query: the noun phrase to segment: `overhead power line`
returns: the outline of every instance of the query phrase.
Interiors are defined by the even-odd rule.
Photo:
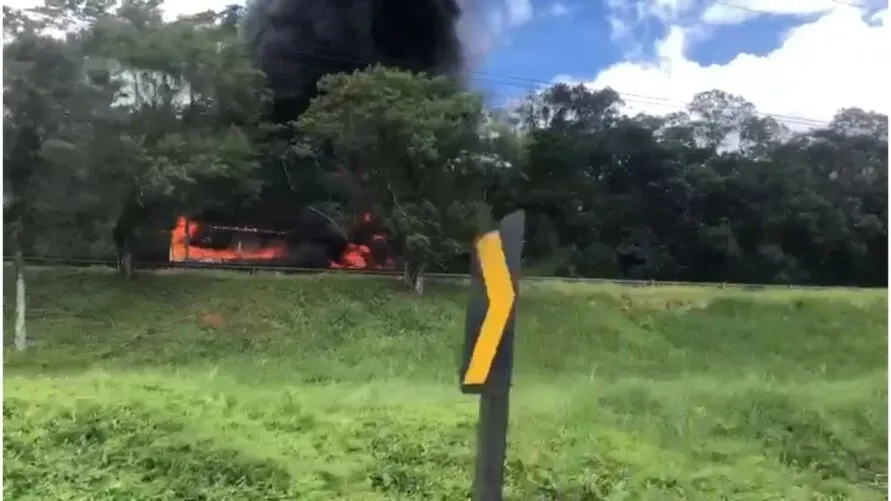
[[[472,80],[520,88],[533,92],[542,90],[559,82],[549,81],[519,76],[480,71],[472,71],[469,76]],[[674,100],[668,98],[627,92],[614,88],[626,102],[666,107],[676,110],[686,110],[688,103]],[[325,47],[319,47],[320,51],[304,51],[296,50],[291,53],[322,61],[346,63],[360,65],[371,65],[372,61],[321,52]],[[828,121],[805,117],[766,112],[756,111],[756,115],[775,119],[786,123],[816,127],[830,125]]]
[[[712,0],[714,3],[762,15],[794,15],[797,13],[793,13],[778,11],[768,11],[756,9],[745,5],[742,5],[724,0]],[[843,6],[864,9],[869,9],[870,7],[866,5],[842,1],[843,0],[828,0],[832,3]],[[812,13],[805,12],[800,15],[807,15]]]
[[[872,7],[870,6],[851,2],[846,2],[839,0],[831,0],[832,2],[840,5],[858,8],[865,9],[869,9]]]
[[[470,75],[473,79],[487,82],[486,78],[502,79],[495,82],[503,85],[516,86],[533,90],[539,90],[540,86],[550,86],[556,83],[524,77],[515,76],[484,72],[475,72],[476,76]],[[627,92],[619,89],[614,89],[621,95],[624,101],[643,104],[671,107],[677,110],[683,110],[687,108],[687,103],[676,101],[663,97],[646,95]],[[757,111],[756,114],[763,117],[770,117],[788,123],[809,126],[828,126],[830,122],[823,120],[799,116],[795,116],[769,112]],[[782,13],[760,10],[723,0],[714,0],[715,3],[763,15],[781,15]],[[866,5],[836,0],[829,0],[833,3],[854,8],[869,9]]]
[[[470,79],[482,82],[518,88],[533,92],[539,91],[546,87],[552,86],[560,82],[537,79],[529,77],[503,74],[481,71],[474,71],[469,74]],[[688,103],[675,100],[669,98],[628,92],[621,89],[613,88],[626,102],[654,106],[660,106],[677,110],[686,110]],[[320,60],[334,61],[359,65],[370,65],[372,61],[323,52],[331,49],[319,46],[317,50],[307,51],[294,50],[293,53]],[[801,116],[796,116],[770,112],[756,111],[756,115],[775,119],[786,123],[807,126],[817,127],[829,125],[829,121]],[[775,15],[778,13],[760,10],[723,0],[712,0],[716,3],[730,7],[765,15]],[[846,2],[842,0],[829,0],[836,4],[859,8],[869,8],[864,5]]]

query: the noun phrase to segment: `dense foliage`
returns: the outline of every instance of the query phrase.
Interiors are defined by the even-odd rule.
[[[528,212],[526,259],[529,273],[613,278],[778,283],[885,285],[887,274],[887,222],[888,116],[859,109],[841,109],[829,125],[764,116],[743,98],[717,90],[700,93],[681,111],[667,116],[627,115],[617,91],[558,85],[531,93],[521,107],[485,111],[481,99],[452,81],[377,67],[355,74],[334,75],[319,82],[322,93],[296,124],[266,124],[270,105],[263,81],[239,39],[237,8],[165,22],[155,0],[83,3],[48,0],[46,6],[28,12],[4,7],[4,227],[9,249],[20,247],[26,255],[96,256],[116,247],[119,253],[140,240],[140,227],[155,236],[180,213],[235,212],[290,214],[311,206],[335,226],[369,209],[379,217],[413,270],[465,270],[468,237],[496,216],[521,207]]]

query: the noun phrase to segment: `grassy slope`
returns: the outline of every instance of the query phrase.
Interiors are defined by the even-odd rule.
[[[387,282],[343,277],[237,278],[196,274],[141,277],[130,284],[108,274],[32,272],[30,330],[39,344],[25,357],[6,351],[4,389],[4,500],[300,500],[466,499],[471,478],[476,400],[458,393],[456,369],[466,298],[461,286],[433,286],[427,298],[406,297]],[[541,285],[528,287],[521,299],[506,492],[513,500],[753,500],[884,499],[887,465],[886,292],[738,292],[692,288],[633,288]],[[5,304],[11,305],[9,276]]]

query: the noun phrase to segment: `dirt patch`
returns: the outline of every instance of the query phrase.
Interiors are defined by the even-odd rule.
[[[204,327],[216,328],[220,328],[225,327],[227,323],[224,317],[220,313],[216,312],[202,312],[199,317],[199,323]]]

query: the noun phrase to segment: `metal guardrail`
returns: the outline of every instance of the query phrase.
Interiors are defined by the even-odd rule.
[[[211,263],[194,263],[165,262],[133,262],[134,268],[139,269],[221,270],[226,271],[239,271],[254,274],[261,272],[272,272],[302,274],[332,273],[361,276],[402,277],[401,271],[336,268],[305,268],[271,264]],[[522,280],[526,282],[556,282],[602,284],[610,284],[624,286],[639,287],[693,286],[737,289],[755,291],[769,289],[787,289],[792,288],[814,290],[841,289],[885,289],[878,287],[831,286],[819,286],[788,284],[757,284],[710,282],[663,281],[649,280],[589,278],[549,276],[531,276],[523,275]],[[73,259],[26,257],[24,262],[35,265],[76,267],[98,267],[117,268],[117,263],[113,260],[91,259]],[[425,278],[437,280],[469,280],[470,274],[446,273],[425,273]],[[11,263],[12,257],[4,256],[4,263]]]

